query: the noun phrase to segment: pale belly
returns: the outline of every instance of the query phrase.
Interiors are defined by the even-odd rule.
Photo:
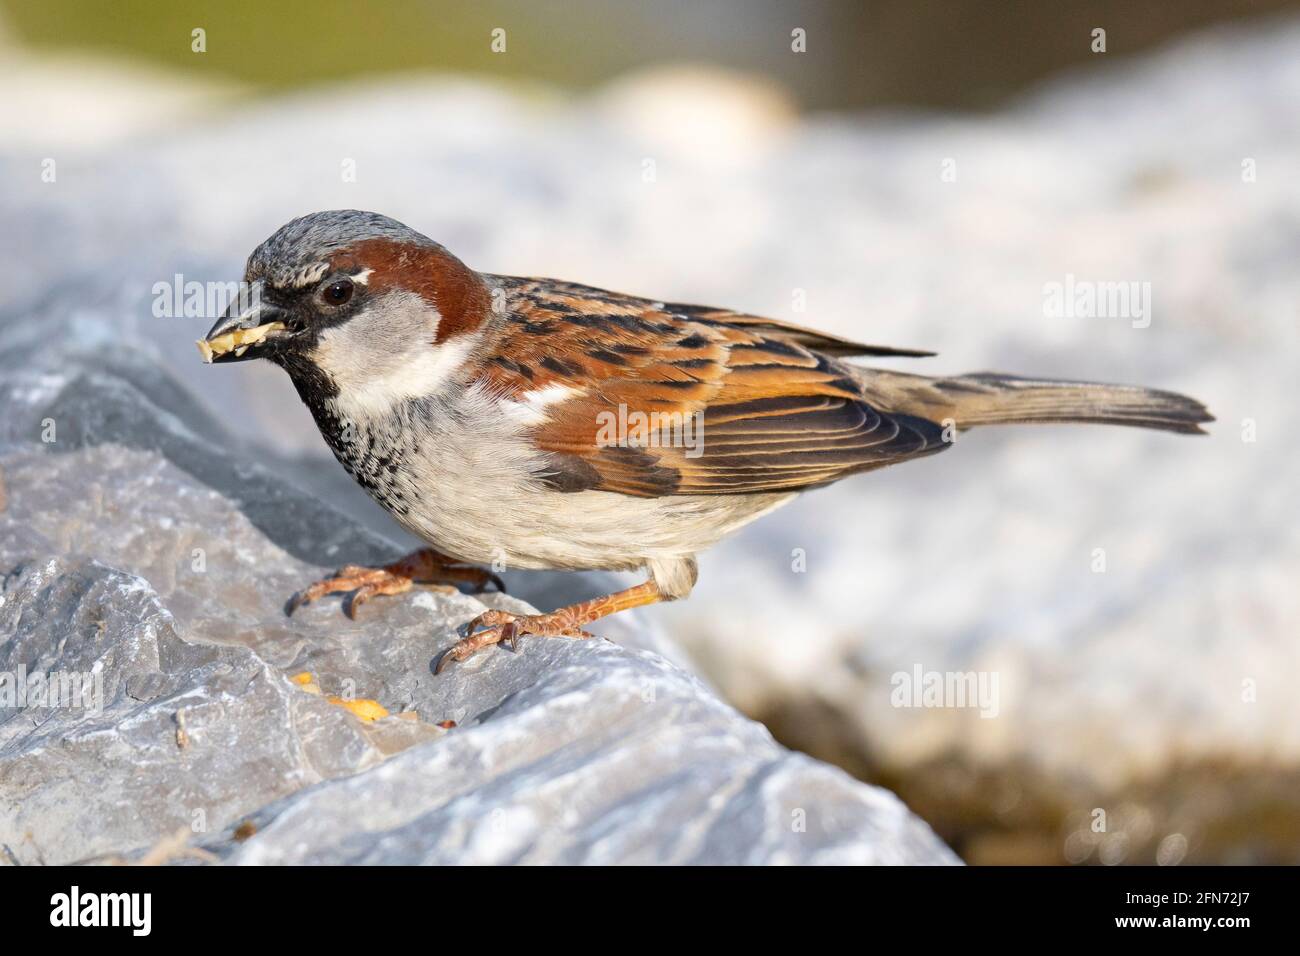
[[[504,568],[576,570],[633,570],[652,560],[690,556],[706,549],[726,535],[792,499],[792,494],[729,496],[675,496],[647,499],[596,491],[565,493],[535,488],[520,496],[515,489],[500,489],[496,497],[491,486],[480,486],[471,494],[449,498],[436,492],[419,495],[399,519],[406,528],[448,555],[470,562]]]
[[[336,455],[356,480],[405,528],[445,554],[467,562],[507,568],[574,570],[632,570],[655,560],[687,558],[794,497],[792,493],[745,495],[691,495],[641,498],[603,491],[560,492],[536,477],[546,466],[517,423],[499,415],[473,414],[462,405],[454,413],[411,402],[383,419],[364,422],[350,442],[330,441]]]

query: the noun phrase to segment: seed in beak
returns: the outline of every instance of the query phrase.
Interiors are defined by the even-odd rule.
[[[282,322],[274,321],[249,329],[238,329],[209,340],[200,340],[196,343],[205,363],[211,363],[214,358],[233,351],[237,357],[241,357],[251,345],[259,343],[272,333],[284,330],[285,326]]]

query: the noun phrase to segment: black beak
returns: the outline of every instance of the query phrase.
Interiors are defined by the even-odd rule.
[[[209,364],[243,361],[261,357],[267,344],[283,334],[285,327],[283,310],[262,298],[262,284],[259,280],[248,287],[247,294],[242,294],[231,303],[227,311],[197,344],[204,361]]]

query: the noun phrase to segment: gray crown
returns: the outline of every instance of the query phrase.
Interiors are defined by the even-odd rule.
[[[271,285],[282,288],[296,288],[318,281],[327,272],[329,255],[363,239],[387,238],[431,246],[436,243],[402,223],[380,214],[358,210],[331,210],[308,214],[293,220],[283,226],[254,250],[246,263],[246,280],[263,279]]]

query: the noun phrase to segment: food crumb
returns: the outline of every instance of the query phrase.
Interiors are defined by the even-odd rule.
[[[314,675],[308,671],[304,671],[290,678],[291,682],[299,686],[304,690],[312,694],[321,695],[321,689]]]
[[[339,697],[328,697],[328,702],[348,710],[360,719],[369,722],[386,717],[390,714],[383,706],[373,699],[346,699]]]

